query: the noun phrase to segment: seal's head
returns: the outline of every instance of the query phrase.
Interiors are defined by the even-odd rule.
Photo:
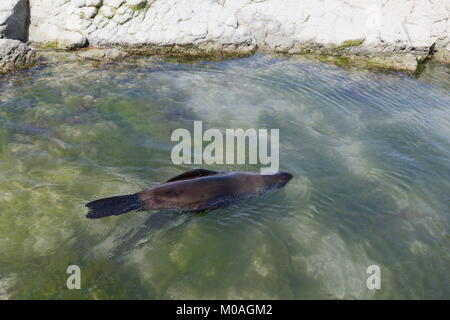
[[[270,187],[275,188],[280,188],[286,185],[293,177],[293,175],[287,172],[280,171],[272,175],[264,175],[263,177],[265,181]]]

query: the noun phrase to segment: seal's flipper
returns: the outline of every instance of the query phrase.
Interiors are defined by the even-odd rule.
[[[89,208],[89,211],[86,218],[94,219],[101,218],[114,215],[119,215],[130,211],[143,209],[143,202],[139,198],[138,194],[128,195],[118,196],[106,198],[101,199],[87,203],[85,206]]]
[[[211,170],[203,169],[193,169],[195,170],[188,171],[182,174],[176,176],[166,181],[167,182],[172,182],[176,181],[187,180],[205,176],[209,176],[214,175],[221,173],[221,172]]]

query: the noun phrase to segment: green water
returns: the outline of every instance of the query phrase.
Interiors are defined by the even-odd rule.
[[[131,58],[125,62],[98,66],[68,60],[43,64],[38,68],[0,76],[0,298],[25,299],[273,299],[348,298],[353,299],[450,298],[450,196],[450,68],[430,63],[418,78],[403,74],[348,70],[311,60],[257,55],[252,57],[222,61],[194,61],[187,63],[148,57]],[[86,220],[84,203],[103,197],[133,193],[163,181],[193,167],[172,165],[170,153],[175,143],[170,141],[171,132],[177,128],[193,129],[193,120],[202,120],[204,128],[280,128],[280,169],[291,172],[295,178],[284,188],[256,199],[190,218],[161,213],[141,212],[97,220]],[[74,264],[81,267],[81,290],[68,290],[66,268]],[[381,271],[381,290],[368,290],[366,267],[377,264]],[[255,171],[260,168],[255,165],[202,166],[209,169]]]

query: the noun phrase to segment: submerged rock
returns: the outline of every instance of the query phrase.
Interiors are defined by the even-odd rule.
[[[4,277],[0,277],[0,300],[5,300],[14,299],[15,289],[14,287],[17,281],[17,274],[13,273],[10,274]]]
[[[101,62],[105,63],[121,59],[127,56],[126,52],[122,50],[114,48],[110,49],[103,49],[95,48],[93,49],[85,50],[77,52],[77,56],[86,60],[98,61]]]
[[[14,69],[26,67],[31,65],[35,62],[36,56],[34,50],[25,44],[17,40],[5,39],[0,39],[0,73],[2,73],[14,70]]]

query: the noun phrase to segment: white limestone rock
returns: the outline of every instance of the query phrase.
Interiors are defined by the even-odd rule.
[[[101,14],[105,17],[109,19],[110,19],[114,16],[115,12],[111,7],[104,5],[99,9]]]
[[[75,31],[70,31],[58,26],[47,23],[44,23],[36,26],[32,25],[30,27],[30,41],[35,42],[39,44],[53,48],[60,49],[73,49],[80,48],[86,45],[87,41],[86,37],[79,32]]]
[[[147,1],[148,0],[126,0],[126,3],[131,7],[142,8],[146,5]]]
[[[102,6],[103,2],[103,0],[86,0],[86,6],[90,6],[98,8]]]
[[[84,19],[91,19],[95,17],[97,13],[98,9],[96,7],[90,6],[89,7],[85,7],[81,9],[81,15],[80,17]]]
[[[17,40],[7,39],[0,39],[0,73],[4,73],[20,68],[26,67],[31,65],[35,62],[36,56],[34,50],[25,44]]]
[[[294,53],[309,52],[336,53],[336,49],[343,49],[344,54],[353,55],[379,56],[379,60],[394,61],[394,65],[403,65],[409,69],[425,58],[433,48],[442,60],[446,60],[448,56],[449,36],[449,14],[450,6],[447,0],[337,0],[315,1],[281,0],[236,0],[230,1],[202,0],[30,0],[31,11],[30,39],[36,42],[48,42],[57,37],[56,33],[60,32],[67,38],[67,32],[80,43],[87,40],[92,45],[155,46],[188,45],[192,47],[213,49],[218,51],[233,50],[239,52],[247,52],[256,49]],[[70,18],[74,13],[84,12],[86,8],[99,8],[98,14],[93,11],[83,19]],[[48,26],[53,26],[50,32],[46,30]]]
[[[81,8],[85,6],[86,4],[86,0],[71,0],[71,2],[73,5],[74,6],[78,8]]]
[[[127,22],[133,18],[133,11],[129,8],[120,7],[117,11],[115,15],[113,16],[112,20],[118,24],[118,25],[122,25]],[[120,27],[119,30],[116,31],[119,32],[121,31]]]
[[[107,5],[115,9],[117,9],[126,1],[124,0],[105,0],[105,5]]]

